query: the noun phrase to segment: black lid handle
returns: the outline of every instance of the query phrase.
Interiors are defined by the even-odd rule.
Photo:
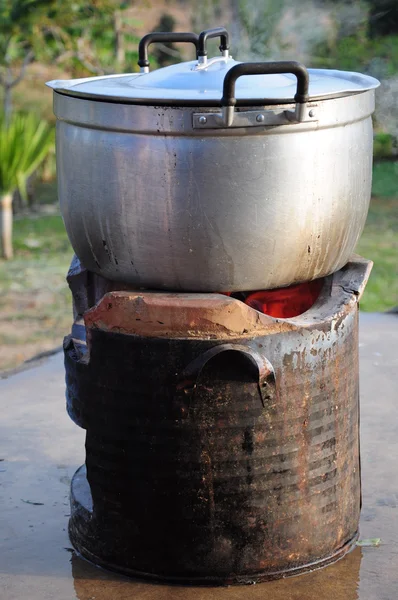
[[[227,30],[223,27],[216,27],[218,28],[209,29],[201,32],[199,36],[198,50],[197,53],[198,58],[207,57],[207,40],[213,38],[220,37],[221,42],[219,47],[220,51],[224,54],[228,52],[229,48],[229,34]]]
[[[308,101],[309,83],[309,75],[305,66],[299,62],[291,61],[279,61],[275,62],[264,62],[240,63],[231,68],[227,73],[224,79],[223,86],[223,95],[221,101],[224,122],[228,126],[232,125],[234,106],[236,105],[235,88],[236,81],[239,77],[247,75],[254,75],[275,74],[290,73],[296,76],[297,80],[296,95],[295,93],[294,100],[298,106],[298,112],[299,120],[301,120],[302,106]],[[245,103],[255,106],[268,104],[266,99],[245,99]]]
[[[190,43],[194,44],[197,52],[198,52],[199,35],[189,32],[153,32],[146,35],[139,41],[138,52],[139,57],[138,64],[143,72],[149,72],[148,48],[150,44],[157,42],[165,43],[166,42],[176,43],[180,42],[185,43]]]

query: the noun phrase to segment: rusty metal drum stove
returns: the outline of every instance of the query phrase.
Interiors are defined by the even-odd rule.
[[[82,269],[76,260],[68,276],[74,298],[75,320],[71,335],[64,339],[68,411],[72,419],[86,430],[86,464],[78,470],[72,482],[70,532],[72,544],[85,557],[97,564],[128,574],[181,583],[210,584],[250,583],[292,575],[326,565],[345,555],[357,540],[361,498],[360,483],[358,382],[358,301],[366,283],[372,263],[355,256],[345,267],[324,279],[322,290],[315,304],[305,314],[282,320],[258,312],[237,299],[217,294],[135,292]]]

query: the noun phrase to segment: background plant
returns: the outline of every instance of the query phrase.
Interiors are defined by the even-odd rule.
[[[54,132],[51,126],[33,114],[23,114],[15,113],[7,119],[4,114],[0,118],[0,192],[1,228],[0,232],[2,253],[3,258],[8,259],[12,258],[13,253],[12,242],[12,194],[17,188],[23,199],[27,199],[27,192],[26,183],[28,179],[36,170],[47,156],[53,144],[54,138]]]

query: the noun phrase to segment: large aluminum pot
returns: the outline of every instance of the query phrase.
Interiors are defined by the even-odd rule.
[[[372,121],[376,80],[360,74],[323,70],[308,70],[298,63],[238,63],[228,56],[228,34],[218,28],[201,34],[151,34],[143,39],[139,48],[142,73],[80,80],[49,82],[54,89],[54,110],[57,117],[57,166],[59,197],[65,225],[74,250],[86,268],[109,279],[126,281],[144,288],[196,291],[238,291],[273,288],[325,276],[344,266],[353,251],[364,226],[370,201],[372,161]],[[149,72],[147,54],[149,42],[166,40],[194,42],[199,59]],[[207,61],[206,39],[220,34],[222,56]]]

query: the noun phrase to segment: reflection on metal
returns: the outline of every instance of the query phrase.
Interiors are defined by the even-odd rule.
[[[225,64],[229,58],[229,53],[226,49],[221,57],[215,57],[211,59],[207,59],[207,56],[199,56],[197,63],[193,66],[192,71],[200,71],[205,69],[215,64],[224,62]]]

